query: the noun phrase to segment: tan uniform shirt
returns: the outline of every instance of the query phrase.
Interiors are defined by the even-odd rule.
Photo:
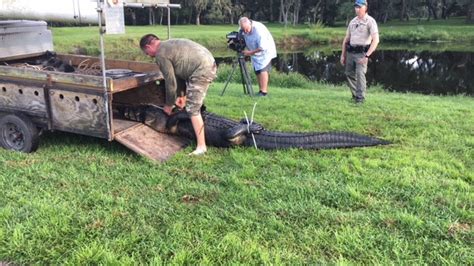
[[[350,37],[350,44],[353,46],[359,45],[360,46],[370,45],[372,41],[372,37],[371,37],[374,33],[378,34],[378,27],[375,19],[370,16],[367,13],[362,20],[357,17],[353,18],[348,26],[347,33]]]
[[[198,79],[211,80],[215,78],[215,74],[212,74],[212,70],[214,66],[215,60],[210,52],[206,48],[199,44],[186,39],[173,39],[165,41],[161,41],[159,49],[156,55],[156,61],[165,79],[166,95],[166,105],[174,105],[177,97],[177,78],[187,82],[191,79]]]

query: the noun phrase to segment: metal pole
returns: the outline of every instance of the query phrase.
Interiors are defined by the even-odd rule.
[[[105,63],[104,44],[104,40],[103,33],[104,35],[104,30],[102,26],[102,14],[103,10],[100,4],[100,1],[102,0],[97,0],[97,5],[98,5],[97,9],[98,13],[98,19],[100,38],[100,48],[101,54],[100,58],[101,62],[102,74],[103,80],[103,84],[105,91],[107,91],[107,87],[105,71]]]
[[[110,107],[109,100],[109,95],[107,89],[106,69],[105,64],[105,59],[104,36],[104,30],[102,26],[102,17],[103,9],[101,5],[101,0],[97,0],[97,5],[98,19],[100,38],[100,43],[101,57],[100,55],[102,73],[104,93],[104,101],[106,116],[106,123],[109,141],[113,140],[113,133],[111,127],[112,127],[111,118],[112,120]]]

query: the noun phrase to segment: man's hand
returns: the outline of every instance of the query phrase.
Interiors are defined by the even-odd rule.
[[[345,55],[343,53],[340,58],[340,63],[343,65],[345,65],[346,61]]]
[[[358,62],[360,64],[364,64],[368,63],[368,58],[366,57],[361,58]]]
[[[244,50],[243,53],[244,56],[252,56],[253,54],[253,52],[248,50]]]
[[[178,97],[176,100],[175,104],[179,109],[183,109],[186,105],[186,96],[180,96],[182,97]]]
[[[173,108],[173,106],[167,105],[165,105],[163,109],[163,110],[167,115],[171,115]]]

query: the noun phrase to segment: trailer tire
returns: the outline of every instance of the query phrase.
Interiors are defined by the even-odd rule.
[[[23,115],[19,114],[9,114],[0,118],[0,145],[6,149],[29,153],[34,151],[38,148],[39,140],[38,128],[34,124],[29,118]]]

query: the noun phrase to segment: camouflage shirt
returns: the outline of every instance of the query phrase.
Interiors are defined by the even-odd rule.
[[[186,39],[173,39],[165,41],[161,41],[160,46],[155,57],[157,63],[165,79],[166,95],[166,105],[174,105],[177,97],[178,79],[183,81],[196,80],[213,80],[215,77],[215,72],[213,69],[215,61],[211,53],[206,48],[199,44]]]

